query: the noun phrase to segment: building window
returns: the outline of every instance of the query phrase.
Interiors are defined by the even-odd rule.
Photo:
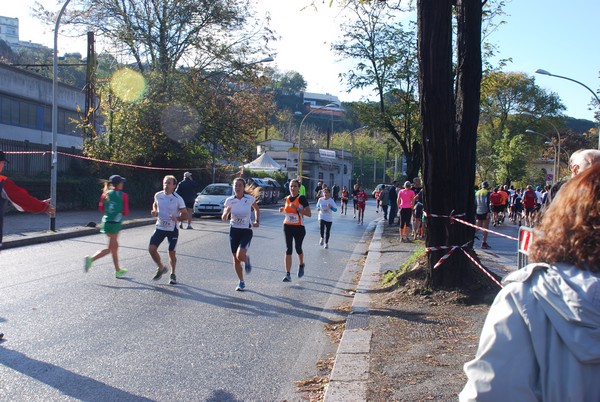
[[[27,101],[6,95],[0,95],[0,123],[10,125],[45,131],[52,131],[52,108],[48,106]],[[58,108],[58,114],[57,131],[62,134],[83,137],[82,131],[78,126],[79,116],[77,112]]]

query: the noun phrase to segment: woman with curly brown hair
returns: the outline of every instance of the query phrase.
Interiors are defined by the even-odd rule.
[[[534,262],[506,277],[502,288],[491,307],[483,328],[476,357],[464,366],[468,381],[460,396],[460,401],[567,401],[600,401],[600,294],[600,164],[596,164],[568,181],[561,189],[545,214],[535,233],[529,259]]]

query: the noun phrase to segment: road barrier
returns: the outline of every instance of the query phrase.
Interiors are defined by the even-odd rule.
[[[517,261],[519,270],[528,264],[529,248],[532,243],[533,239],[533,231],[531,227],[521,226],[519,230],[518,243],[518,259]]]

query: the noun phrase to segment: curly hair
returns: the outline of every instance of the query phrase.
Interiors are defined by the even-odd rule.
[[[595,272],[600,272],[600,163],[594,165],[571,179],[562,187],[544,215],[540,224],[537,228],[529,254],[529,261],[552,263],[562,262],[572,264],[580,269]]]

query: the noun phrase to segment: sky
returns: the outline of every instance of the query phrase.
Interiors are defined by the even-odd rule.
[[[592,120],[597,106],[589,106],[593,96],[587,89],[573,82],[558,78],[535,74],[536,69],[544,69],[554,74],[568,77],[579,81],[595,91],[600,87],[600,54],[597,50],[598,20],[600,13],[600,0],[507,0],[504,19],[506,23],[497,29],[487,40],[497,44],[500,58],[513,58],[503,71],[519,71],[534,77],[537,85],[558,95],[567,109],[565,114],[573,117]],[[281,38],[275,45],[276,51],[272,65],[281,71],[298,71],[308,83],[307,92],[328,93],[339,97],[341,101],[357,101],[370,94],[365,91],[347,93],[345,85],[339,81],[338,75],[350,69],[349,62],[340,62],[331,50],[331,45],[342,37],[338,26],[343,19],[337,9],[328,7],[329,0],[316,0],[318,11],[308,6],[311,0],[258,0],[259,11],[263,14],[268,10],[272,18],[271,25]],[[2,8],[0,15],[19,18],[20,39],[53,47],[53,33],[29,15],[35,0],[20,0]],[[86,50],[85,36],[76,40],[59,35],[58,43],[59,53],[78,51],[85,56]],[[59,10],[64,0],[40,0],[49,8]]]

